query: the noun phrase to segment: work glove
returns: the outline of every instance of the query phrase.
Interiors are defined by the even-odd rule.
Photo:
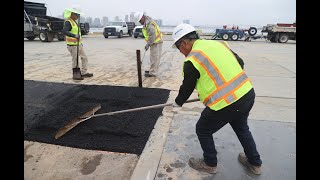
[[[148,42],[145,47],[145,51],[147,51],[149,49],[150,45]]]
[[[80,39],[80,35],[76,34],[75,37],[76,39]]]

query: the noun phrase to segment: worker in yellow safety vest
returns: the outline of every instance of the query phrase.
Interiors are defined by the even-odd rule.
[[[195,158],[191,157],[189,160],[189,166],[197,170],[207,172],[213,174],[217,172],[217,153],[212,135],[225,125],[229,123],[235,132],[245,151],[239,154],[238,159],[244,165],[254,174],[261,174],[261,166],[262,162],[258,153],[255,142],[249,128],[247,121],[250,111],[254,104],[255,96],[253,85],[240,64],[239,57],[230,48],[227,43],[222,43],[218,41],[200,39],[198,34],[195,28],[188,24],[179,24],[174,30],[172,35],[173,41],[172,47],[178,49],[186,57],[183,67],[183,74],[184,78],[178,94],[173,104],[174,108],[182,106],[190,96],[195,88],[197,90],[200,101],[206,106],[202,113],[196,125],[196,133],[203,151],[203,158]]]
[[[66,8],[64,12],[64,17],[66,20],[64,24],[63,32],[64,32],[68,51],[69,51],[72,57],[72,61],[73,77],[74,80],[83,80],[85,76],[86,77],[92,77],[93,75],[94,74],[90,73],[87,72],[88,60],[87,56],[84,51],[83,46],[81,34],[81,30],[79,26],[80,22],[80,14],[82,14],[80,10],[73,8]],[[82,65],[81,72],[77,73],[78,66],[79,61],[78,63],[77,59],[80,55],[81,59]]]
[[[149,71],[145,71],[145,77],[156,77],[158,74],[162,49],[163,40],[162,39],[162,34],[159,27],[152,18],[146,15],[142,12],[137,12],[135,15],[138,21],[143,25],[142,32],[147,43],[145,47],[145,51],[146,51],[150,48],[150,67]]]

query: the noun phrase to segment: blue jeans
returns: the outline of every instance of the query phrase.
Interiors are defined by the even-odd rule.
[[[248,159],[249,163],[256,166],[260,166],[262,163],[260,156],[256,148],[256,145],[249,128],[247,121],[250,111],[253,106],[255,99],[255,93],[253,88],[247,94],[234,103],[218,111],[211,110],[210,108],[206,107],[201,114],[201,116],[196,125],[196,132],[202,148],[203,152],[204,160],[208,166],[217,166],[217,153],[212,135],[228,123],[230,124],[236,134],[244,149],[244,151]]]

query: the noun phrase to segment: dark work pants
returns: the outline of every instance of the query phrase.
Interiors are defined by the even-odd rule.
[[[212,135],[228,123],[230,124],[236,134],[244,149],[244,151],[250,163],[257,166],[261,165],[262,163],[260,156],[256,148],[256,145],[249,128],[247,121],[250,111],[253,106],[255,99],[255,93],[253,88],[249,92],[237,101],[230,105],[218,111],[211,110],[209,107],[206,107],[201,114],[201,116],[196,125],[196,132],[202,148],[203,152],[204,160],[208,166],[217,166],[217,153]]]

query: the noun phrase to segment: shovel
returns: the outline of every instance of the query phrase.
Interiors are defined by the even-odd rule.
[[[144,52],[143,58],[142,56],[141,65],[143,62],[144,58],[147,51],[146,49]]]
[[[75,76],[77,79],[81,79],[82,75],[81,74],[80,68],[78,66],[79,52],[79,46],[80,36],[78,40],[77,38],[77,64],[75,70]],[[80,25],[79,27],[80,21],[80,14],[79,16],[79,20],[77,25],[78,27],[78,35],[80,35],[79,30],[80,32]]]
[[[101,108],[101,105],[99,104],[92,108],[92,109],[81,116],[73,119],[63,127],[58,130],[55,135],[55,139],[57,139],[62,136],[76,126],[82,122],[83,122],[91,118],[96,117],[108,115],[113,115],[122,113],[138,111],[150,109],[160,108],[168,106],[172,106],[173,103],[169,103],[165,104],[161,104],[136,108],[111,112],[99,114],[93,114]],[[186,101],[186,103],[195,102],[199,101],[199,98],[195,98],[197,99],[191,99]]]

